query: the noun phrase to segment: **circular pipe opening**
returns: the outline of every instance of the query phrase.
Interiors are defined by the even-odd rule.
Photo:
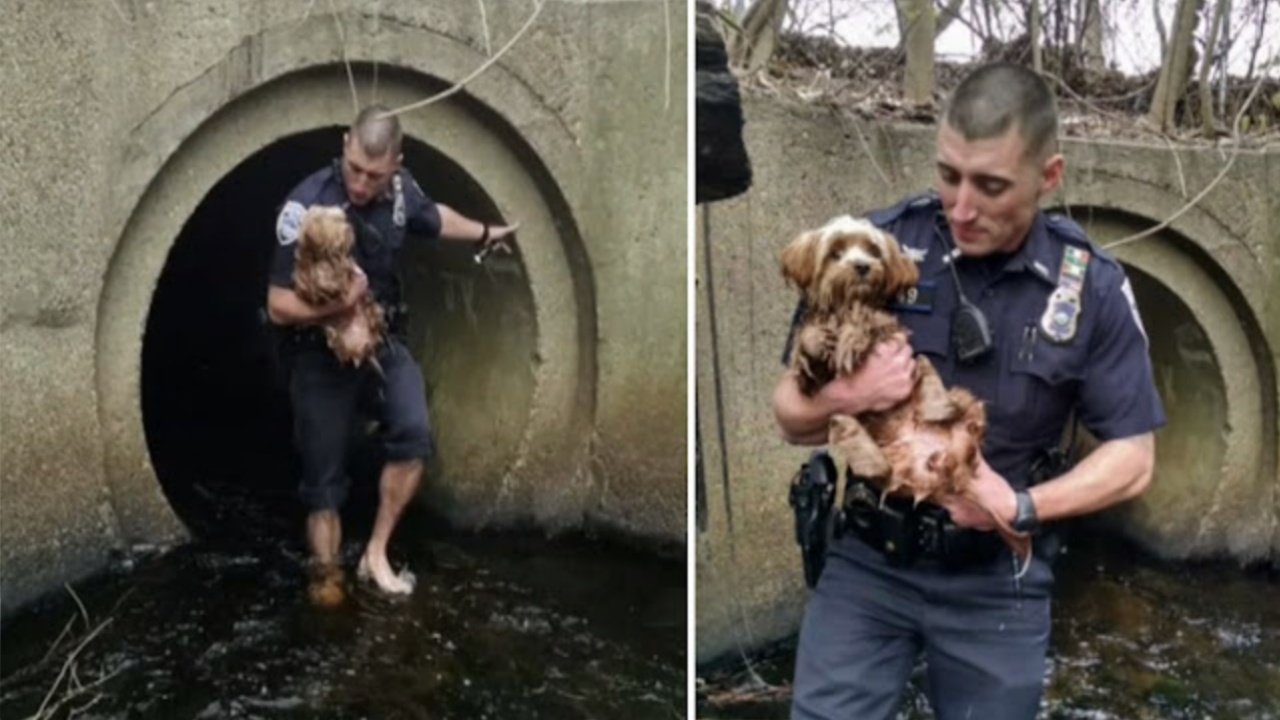
[[[202,200],[171,247],[150,304],[142,350],[142,414],[147,447],[162,489],[178,516],[196,536],[223,536],[251,524],[234,520],[249,507],[266,508],[265,521],[277,527],[291,527],[300,509],[295,499],[297,465],[292,448],[287,376],[275,359],[272,334],[262,322],[267,276],[275,248],[274,223],[279,206],[293,186],[340,154],[343,128],[329,127],[288,136],[252,154],[221,179]],[[400,271],[410,309],[409,344],[422,365],[440,454],[433,480],[443,474],[449,481],[500,473],[514,462],[533,399],[536,322],[528,279],[518,255],[473,263],[470,245],[410,238],[400,259]],[[404,162],[430,196],[470,217],[491,222],[503,220],[493,200],[462,167],[424,143],[405,137]],[[349,457],[354,505],[374,498],[380,457],[375,444],[357,437]]]

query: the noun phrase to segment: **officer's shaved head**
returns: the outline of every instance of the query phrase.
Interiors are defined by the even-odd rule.
[[[1002,137],[1011,128],[1016,128],[1025,143],[1024,153],[1027,158],[1043,159],[1057,150],[1057,112],[1055,100],[1046,83],[1030,69],[1009,63],[996,63],[983,66],[966,77],[953,93],[946,111],[945,122],[968,142]]]
[[[389,154],[398,156],[401,150],[402,132],[397,116],[386,114],[389,108],[376,104],[365,107],[358,115],[349,129],[349,137],[358,142],[361,148],[370,158],[381,158]]]

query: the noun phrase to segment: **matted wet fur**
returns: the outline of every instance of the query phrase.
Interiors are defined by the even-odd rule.
[[[308,210],[302,218],[295,256],[294,291],[301,300],[312,305],[326,305],[345,297],[357,275],[357,267],[351,256],[355,236],[342,210],[335,207],[316,206]],[[377,350],[385,340],[386,324],[383,311],[367,290],[351,311],[326,321],[323,326],[329,346],[341,362],[359,367],[367,362],[380,372],[376,357]]]
[[[796,334],[792,363],[801,393],[811,397],[838,375],[857,372],[880,342],[908,332],[886,308],[901,292],[918,285],[919,271],[894,238],[865,220],[842,216],[815,230],[803,232],[785,247],[781,256],[783,276],[803,294],[806,310]],[[981,506],[971,488],[978,466],[978,454],[987,428],[983,404],[964,388],[946,389],[931,362],[925,356],[918,356],[913,392],[907,400],[888,411],[832,416],[827,443],[842,456],[854,474],[880,485],[883,497],[910,496],[915,503],[950,494],[966,497]],[[1014,530],[999,515],[984,507],[995,521],[1000,534],[1015,552],[1029,561],[1030,539]]]

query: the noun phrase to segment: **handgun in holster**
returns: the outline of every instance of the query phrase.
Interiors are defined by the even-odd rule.
[[[796,542],[800,547],[806,584],[812,588],[816,585],[824,567],[825,558],[834,523],[832,510],[834,506],[839,475],[834,461],[827,452],[819,450],[812,453],[808,462],[804,463],[793,479],[789,492],[789,503],[794,512]]]

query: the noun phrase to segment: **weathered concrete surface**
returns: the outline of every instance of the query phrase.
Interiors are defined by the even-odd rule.
[[[769,401],[782,369],[779,360],[795,299],[778,272],[778,251],[797,231],[846,212],[865,212],[933,184],[933,129],[851,122],[823,109],[748,97],[746,137],[757,180],[747,196],[699,209],[711,213],[711,258],[699,240],[697,373],[700,433],[707,480],[707,529],[697,537],[697,657],[701,663],[795,633],[806,595],[786,497],[787,483],[808,451],[788,446],[777,437]],[[1272,192],[1280,163],[1279,153],[1245,152],[1217,189],[1155,238],[1117,247],[1113,252],[1128,265],[1151,341],[1157,379],[1171,422],[1157,437],[1158,465],[1153,489],[1138,501],[1109,515],[1118,527],[1158,553],[1177,558],[1227,554],[1244,561],[1280,557],[1280,481],[1276,465],[1276,350],[1280,329],[1274,278],[1280,250],[1280,201]],[[1184,204],[1180,173],[1190,197],[1214,179],[1225,157],[1215,151],[1178,151],[1119,143],[1067,141],[1068,182],[1053,204],[1068,207],[1100,243],[1113,241],[1169,217]],[[728,480],[721,471],[720,421],[726,437]],[[717,341],[713,349],[709,325],[713,283]],[[718,407],[713,390],[717,372],[723,389],[723,407]],[[875,160],[863,150],[861,131]]]
[[[336,19],[365,94],[377,62],[380,99],[394,106],[416,100],[466,77],[487,59],[479,5],[473,2],[338,2],[331,6],[222,0],[217,2],[107,2],[75,7],[26,2],[7,8],[0,53],[0,141],[11,170],[2,181],[4,254],[0,254],[0,494],[0,607],[5,611],[100,564],[109,549],[126,543],[178,539],[184,532],[164,501],[147,455],[139,401],[141,336],[151,295],[170,246],[204,194],[242,159],[287,135],[348,122],[352,111]],[[685,538],[685,214],[686,143],[686,2],[547,2],[531,32],[459,96],[403,117],[408,133],[450,157],[484,188],[505,216],[522,221],[522,255],[535,307],[534,389],[512,462],[480,472],[442,442],[443,461],[460,468],[433,491],[462,523],[533,522],[555,528],[593,524],[671,546]],[[488,31],[494,52],[524,24],[532,3],[488,3]]]

